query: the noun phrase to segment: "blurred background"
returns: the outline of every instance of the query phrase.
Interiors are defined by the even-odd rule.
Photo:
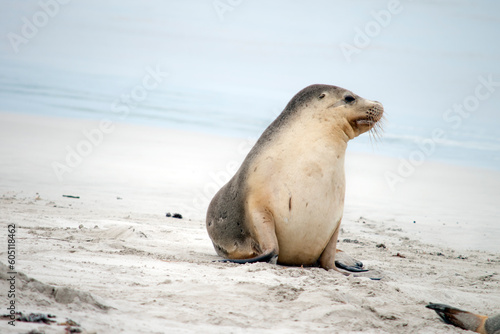
[[[109,118],[118,121],[245,138],[257,138],[297,91],[310,84],[319,83],[342,86],[365,98],[382,101],[386,112],[385,134],[376,145],[365,135],[350,143],[350,150],[371,152],[406,159],[439,129],[444,133],[427,159],[500,170],[500,111],[500,3],[496,1],[435,0],[419,1],[326,1],[201,0],[181,1],[151,0],[147,1],[41,0],[28,1],[0,0],[0,111],[91,119]],[[153,90],[135,90],[136,96],[130,103],[130,95],[151,71],[161,72],[162,80]],[[458,104],[466,107],[460,115],[455,108]]]

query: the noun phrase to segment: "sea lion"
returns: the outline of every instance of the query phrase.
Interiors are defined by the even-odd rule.
[[[335,269],[336,245],[343,213],[345,189],[344,159],[348,141],[363,133],[376,128],[383,114],[383,107],[380,102],[367,100],[341,87],[317,84],[306,87],[293,97],[282,112],[263,133],[249,153],[233,178],[216,193],[208,208],[206,226],[217,254],[232,262],[241,263],[264,261],[286,265],[319,266],[326,269]],[[363,271],[361,262],[356,265],[344,265],[344,270]]]
[[[426,306],[426,307],[435,311],[442,319],[445,322],[463,329],[470,330],[478,333],[487,334],[500,334],[500,314],[492,317],[474,314],[454,307],[442,304],[434,304],[432,303]]]

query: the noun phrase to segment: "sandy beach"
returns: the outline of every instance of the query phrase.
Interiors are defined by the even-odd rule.
[[[399,333],[462,333],[459,329],[446,325],[426,305],[431,302],[447,304],[482,315],[500,314],[500,137],[498,133],[500,93],[500,26],[500,1],[324,1],[217,1],[95,1],[29,0],[4,2],[0,16],[0,162],[0,316],[14,310],[26,316],[34,312],[47,323],[9,322],[10,317],[0,317],[0,333]],[[258,137],[298,91],[314,83],[337,85],[384,106],[383,136],[375,141],[365,134],[350,142],[345,158],[346,196],[338,247],[364,263],[369,273],[348,276],[318,268],[287,267],[265,263],[239,265],[220,262],[205,228],[205,214],[211,198],[233,176]]]
[[[428,302],[445,303],[481,314],[498,314],[500,302],[500,264],[499,233],[492,226],[497,217],[500,197],[500,175],[496,172],[426,162],[393,191],[387,184],[384,172],[398,167],[398,160],[370,154],[348,153],[346,160],[347,188],[345,212],[338,247],[359,259],[382,280],[376,281],[363,277],[343,276],[338,273],[317,268],[286,267],[264,263],[241,265],[220,263],[206,232],[204,218],[208,200],[240,164],[253,141],[111,122],[88,121],[22,114],[0,113],[0,171],[1,233],[4,244],[0,249],[0,288],[2,292],[2,314],[7,312],[7,226],[15,223],[16,257],[16,310],[25,313],[36,312],[53,314],[60,323],[70,319],[77,322],[85,333],[390,333],[456,333],[457,329],[442,323],[434,312],[424,308]],[[16,322],[15,328],[0,320],[0,333],[28,333],[32,328],[47,333],[64,333],[64,326]],[[67,158],[69,153],[80,150],[85,156]],[[166,212],[182,214],[183,218],[166,217]],[[105,129],[99,136],[95,129]]]

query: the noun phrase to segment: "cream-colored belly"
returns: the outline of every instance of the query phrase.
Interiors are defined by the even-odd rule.
[[[255,166],[260,170],[256,174],[259,180],[254,179],[251,183],[258,186],[258,194],[263,197],[258,201],[272,213],[279,247],[278,261],[283,264],[296,265],[312,265],[317,261],[340,223],[343,212],[345,185],[343,151],[340,155],[328,153],[323,155],[319,154],[306,157],[285,159],[270,156],[264,161]]]
[[[303,180],[298,180],[294,183],[290,184],[283,183],[283,190],[290,190],[287,192],[278,190],[271,209],[275,224],[275,228],[279,246],[279,255],[278,259],[279,263],[294,265],[307,264],[311,265],[317,261],[340,223],[343,214],[344,182],[343,177],[328,180],[327,176],[320,179],[304,176]]]
[[[279,246],[278,263],[294,265],[312,265],[317,261],[339,225],[343,212],[345,188],[344,159],[347,143],[340,135],[331,133],[328,127],[321,127],[305,124],[314,120],[303,117],[295,128],[291,127],[274,139],[271,145],[267,146],[251,164],[247,181],[251,205],[262,208],[271,213]]]

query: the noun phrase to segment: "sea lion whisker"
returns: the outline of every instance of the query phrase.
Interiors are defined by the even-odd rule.
[[[372,145],[374,141],[376,145],[377,144],[381,138],[381,125],[378,123],[381,121],[378,121],[372,120],[373,124],[372,122],[373,125],[369,132],[371,141],[373,137]]]
[[[374,131],[375,131],[378,137],[378,139],[381,139],[381,136],[384,131],[384,126],[383,126],[386,119],[385,118],[383,114],[382,117],[375,123],[374,127]]]
[[[372,147],[373,150],[373,144],[375,140],[374,137],[374,135],[371,129],[370,131],[368,131],[369,138],[370,144]]]
[[[375,127],[375,125],[369,132],[370,136],[371,146],[372,146],[372,150],[374,150],[378,148],[378,142],[379,136]]]

